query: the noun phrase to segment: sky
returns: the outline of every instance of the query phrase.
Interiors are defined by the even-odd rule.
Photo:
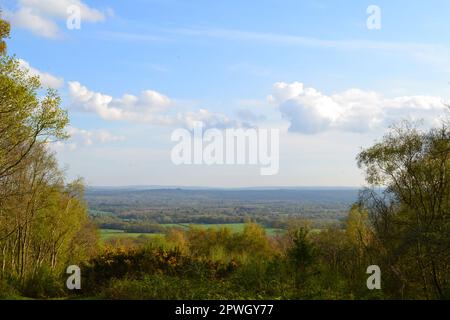
[[[364,175],[357,167],[355,158],[360,149],[368,147],[385,134],[389,126],[403,120],[421,120],[425,127],[438,125],[450,96],[450,0],[416,1],[333,1],[329,0],[277,1],[135,0],[131,1],[57,0],[1,0],[0,5],[4,17],[11,22],[12,31],[7,50],[19,58],[23,67],[40,76],[43,86],[58,89],[70,117],[69,140],[52,144],[52,148],[69,178],[83,177],[90,186],[152,185],[233,187],[262,186],[360,186],[364,184]],[[181,128],[191,129],[198,120],[210,128],[262,128],[279,130],[279,171],[272,175],[260,175],[260,167],[253,165],[175,165],[170,156],[175,143],[171,139],[172,132]],[[76,24],[79,11],[80,25]]]

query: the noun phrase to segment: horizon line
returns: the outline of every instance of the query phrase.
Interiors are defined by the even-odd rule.
[[[273,186],[209,186],[182,185],[87,185],[87,188],[113,188],[117,189],[134,188],[141,188],[164,189],[232,189],[274,189],[272,190],[281,189],[360,189],[365,187],[362,185],[358,186],[334,185],[321,185],[315,186],[307,185],[285,186],[281,185]]]

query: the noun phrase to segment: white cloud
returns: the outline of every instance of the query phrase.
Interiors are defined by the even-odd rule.
[[[55,38],[59,37],[60,33],[58,26],[53,21],[39,15],[33,12],[32,8],[24,7],[13,13],[8,11],[5,12],[5,18],[10,21],[11,25],[14,27],[27,29],[36,35],[48,38]]]
[[[45,16],[57,18],[64,19],[68,16],[67,8],[71,6],[75,6],[79,7],[81,11],[81,15],[83,20],[89,22],[100,22],[105,20],[105,14],[101,11],[90,7],[86,4],[79,0],[19,0],[20,6],[27,8],[32,8],[34,12]]]
[[[255,113],[249,109],[241,109],[237,111],[237,116],[244,121],[253,123],[262,121],[266,119],[266,118],[264,115]]]
[[[67,132],[70,136],[69,140],[66,145],[73,146],[83,145],[86,146],[93,146],[94,144],[105,143],[125,141],[125,137],[120,135],[115,135],[107,131],[102,129],[96,130],[86,130],[77,128],[72,126],[67,129]]]
[[[212,112],[206,109],[199,109],[198,111],[192,112],[178,113],[176,119],[177,117],[177,123],[190,129],[194,128],[195,122],[201,122],[207,127],[212,128],[223,129],[229,127],[238,127],[242,125],[236,121],[231,119],[227,116],[223,114],[217,113]]]
[[[89,112],[94,113],[106,120],[126,121],[138,123],[146,123],[155,125],[170,126],[182,126],[192,128],[195,121],[203,121],[207,127],[215,127],[219,128],[232,126],[236,126],[239,124],[222,114],[215,113],[205,109],[200,109],[196,111],[174,112],[175,102],[165,95],[153,90],[148,90],[144,91],[138,96],[130,94],[125,94],[120,98],[114,98],[109,95],[92,91],[78,82],[69,82],[68,85],[73,107]]]
[[[64,141],[59,141],[51,142],[47,143],[47,147],[51,150],[56,151],[66,150],[73,151],[78,149],[81,147],[93,147],[102,144],[106,144],[124,141],[127,139],[121,135],[115,135],[106,130],[102,129],[90,130],[81,129],[71,126],[67,127],[67,132],[70,138]]]
[[[85,111],[94,113],[98,115],[103,119],[108,120],[122,120],[134,122],[139,122],[161,124],[169,124],[173,121],[166,116],[160,113],[167,110],[172,102],[168,97],[155,91],[149,90],[142,92],[139,97],[129,94],[124,94],[121,98],[115,99],[111,96],[105,94],[92,91],[78,82],[69,82],[69,93],[72,99],[74,106],[82,109]]]
[[[64,84],[64,79],[59,77],[57,77],[49,73],[43,72],[33,67],[26,61],[22,59],[19,59],[19,63],[22,68],[29,70],[30,74],[34,76],[39,76],[42,86],[48,88],[52,88],[57,89],[63,86]]]
[[[81,23],[86,22],[95,23],[104,21],[107,15],[110,16],[112,15],[111,9],[108,9],[104,12],[89,6],[80,0],[19,0],[19,6],[16,12],[5,11],[5,18],[10,21],[13,27],[28,29],[35,34],[47,38],[57,38],[61,36],[61,32],[56,21],[65,21],[69,16],[68,9],[71,5],[80,8],[81,18]]]
[[[290,122],[290,131],[311,134],[331,130],[358,132],[363,132],[386,126],[404,119],[415,121],[423,119],[426,124],[435,125],[444,114],[445,106],[443,101],[440,97],[426,96],[406,96],[391,98],[385,98],[376,92],[357,89],[352,89],[332,95],[326,95],[315,89],[306,87],[300,82],[289,83],[279,82],[274,84],[274,93],[268,97],[269,102],[276,104],[284,118]]]

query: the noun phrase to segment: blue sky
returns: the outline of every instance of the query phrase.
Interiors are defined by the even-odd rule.
[[[1,7],[14,28],[8,49],[51,85],[57,87],[70,114],[72,139],[55,147],[59,159],[71,177],[83,176],[90,185],[183,185],[228,186],[361,185],[364,179],[355,164],[355,153],[383,135],[389,124],[404,119],[424,119],[425,126],[435,125],[443,112],[442,102],[449,98],[450,82],[450,1],[217,1],[140,0],[128,1],[32,0],[3,0]],[[280,173],[274,176],[260,177],[258,168],[247,166],[176,166],[170,161],[171,133],[176,128],[189,125],[188,118],[209,121],[216,126],[234,126],[243,122],[259,127],[280,128]],[[66,28],[67,8],[70,4],[81,7],[81,30],[70,30]],[[366,24],[369,15],[366,11],[369,5],[377,5],[381,13],[381,29],[369,30]],[[138,101],[130,107],[129,96]]]

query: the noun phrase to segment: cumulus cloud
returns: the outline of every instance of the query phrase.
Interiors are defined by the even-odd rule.
[[[19,59],[19,63],[20,65],[23,69],[27,69],[31,75],[40,77],[39,78],[43,87],[50,88],[58,89],[64,85],[64,80],[63,78],[57,77],[49,73],[43,72],[33,67],[26,61],[22,59]]]
[[[191,129],[196,121],[201,121],[205,123],[205,126],[219,128],[239,125],[236,122],[230,119],[225,115],[219,113],[215,113],[205,109],[200,109],[196,111],[174,112],[175,102],[165,95],[153,90],[148,90],[144,91],[138,96],[130,94],[125,94],[120,98],[113,98],[112,96],[98,92],[92,91],[78,82],[69,82],[68,86],[73,108],[96,114],[106,120],[126,121],[138,123],[146,123],[155,125],[170,126],[183,126]]]
[[[90,146],[96,143],[106,143],[124,141],[126,137],[122,136],[118,136],[113,134],[106,130],[101,129],[95,130],[85,130],[70,126],[67,131],[70,136],[71,142],[77,142],[82,144],[86,146]]]
[[[56,22],[66,20],[69,16],[68,9],[72,6],[77,6],[80,10],[82,23],[85,22],[95,23],[104,21],[107,15],[112,15],[111,8],[103,11],[91,7],[80,0],[18,0],[18,10],[13,12],[9,11],[5,11],[5,17],[15,27],[27,29],[36,35],[48,38],[56,38],[60,36],[61,32]]]
[[[74,150],[81,146],[88,147],[96,145],[103,144],[125,141],[125,137],[120,135],[115,135],[106,130],[101,129],[93,130],[89,130],[81,129],[71,126],[66,130],[71,137],[66,141],[58,141],[50,146],[56,149],[63,149]]]
[[[239,109],[237,112],[237,116],[244,121],[253,123],[262,121],[266,119],[266,117],[265,116],[261,114],[257,114],[252,111],[248,109]]]
[[[229,127],[238,127],[242,125],[236,121],[231,119],[227,116],[223,114],[217,113],[212,112],[206,109],[199,109],[198,111],[192,112],[178,113],[176,117],[178,124],[186,127],[190,129],[194,129],[195,122],[201,122],[208,128],[212,128],[223,129]]]
[[[5,17],[14,27],[27,29],[31,31],[33,34],[48,38],[57,38],[60,33],[59,29],[55,22],[33,12],[32,8],[27,7],[23,7],[14,13],[6,11],[5,13]]]
[[[109,95],[92,91],[78,82],[68,82],[69,94],[72,100],[74,107],[99,115],[102,119],[109,120],[121,120],[135,122],[139,122],[161,124],[170,124],[174,120],[161,113],[169,108],[172,102],[168,97],[155,91],[149,90],[143,91],[139,97],[127,93],[120,98],[115,99]]]
[[[124,141],[127,139],[121,135],[115,135],[108,131],[103,129],[87,130],[70,126],[67,128],[67,132],[69,135],[69,139],[64,141],[47,142],[47,149],[54,151],[68,150],[73,151],[78,149],[81,147],[91,147],[99,145]]]
[[[310,134],[331,130],[358,132],[364,132],[389,125],[404,119],[415,121],[423,119],[426,124],[435,125],[444,113],[445,106],[441,98],[430,96],[406,96],[391,98],[385,98],[376,92],[357,89],[350,89],[340,93],[327,95],[313,88],[305,87],[303,83],[298,82],[290,83],[278,82],[273,85],[273,94],[268,97],[268,101],[277,105],[281,113],[290,123],[289,131]]]

